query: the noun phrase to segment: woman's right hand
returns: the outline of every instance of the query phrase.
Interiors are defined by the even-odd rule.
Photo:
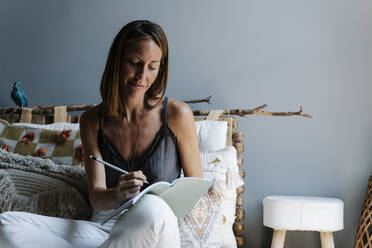
[[[134,171],[127,174],[122,174],[119,178],[117,186],[116,186],[114,191],[117,199],[120,203],[124,202],[138,194],[140,192],[140,188],[142,187],[144,182],[146,179],[146,177],[141,170],[137,170],[139,171]]]

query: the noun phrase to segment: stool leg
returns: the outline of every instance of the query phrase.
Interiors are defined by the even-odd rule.
[[[320,236],[322,248],[332,248],[336,247],[334,245],[333,235],[332,232],[320,232]]]
[[[284,243],[285,239],[286,230],[274,230],[273,235],[272,241],[271,248],[282,248],[284,247]]]

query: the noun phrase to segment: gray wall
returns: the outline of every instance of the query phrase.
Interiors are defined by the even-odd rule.
[[[245,198],[247,247],[269,247],[271,230],[262,226],[262,200],[264,196],[274,194],[287,194],[337,197],[345,201],[345,229],[335,234],[336,247],[351,248],[353,244],[368,177],[372,172],[372,83],[372,2],[365,0],[302,0],[264,1],[258,0],[222,1],[182,1],[162,0],[158,1],[44,0],[1,0],[0,8],[0,107],[13,105],[9,95],[14,80],[21,80],[31,105],[96,103],[100,101],[98,88],[109,47],[116,32],[126,23],[135,19],[148,19],[159,23],[166,31],[170,44],[171,60],[168,96],[183,99],[198,98],[213,94],[213,105],[197,105],[192,108],[212,109],[251,108],[267,103],[271,111],[295,111],[303,104],[305,112],[315,114],[316,118],[250,116],[240,120],[240,129],[246,134],[245,169],[247,174]],[[320,247],[320,241],[317,233],[291,232],[287,234],[286,247]]]

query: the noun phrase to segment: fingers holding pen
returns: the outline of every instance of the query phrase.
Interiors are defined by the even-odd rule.
[[[146,179],[146,176],[141,172],[143,171],[136,171],[126,174],[122,174],[119,178],[118,184],[117,187],[122,190],[129,189],[131,191],[139,189],[143,186]]]
[[[146,179],[145,175],[140,171],[135,171],[127,174],[122,174],[119,178],[118,185],[117,183],[116,190],[116,194],[118,199],[126,200],[138,194]]]
[[[147,179],[146,177],[141,170],[137,170],[139,171],[134,171],[126,174],[122,174],[119,178],[119,182],[121,180],[128,180],[135,179],[140,180],[144,183],[147,183]]]

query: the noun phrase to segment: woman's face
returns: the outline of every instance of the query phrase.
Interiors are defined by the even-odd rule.
[[[143,39],[145,40],[136,41],[131,44],[125,48],[124,53],[124,60],[123,81],[122,86],[124,89],[125,94],[134,95],[140,94],[144,95],[147,90],[151,87],[157,76],[159,71],[160,63],[162,56],[162,52],[159,46],[151,39]]]

